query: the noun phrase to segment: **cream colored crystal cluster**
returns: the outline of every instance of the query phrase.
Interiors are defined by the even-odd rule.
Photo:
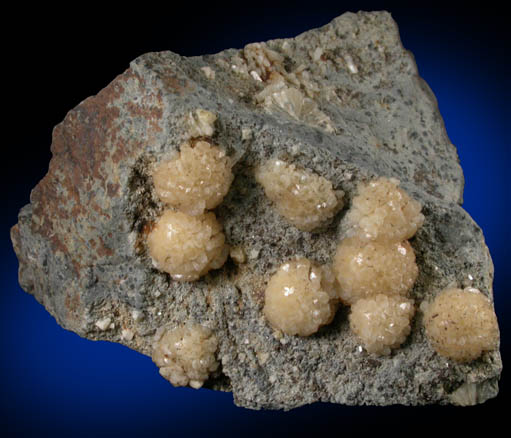
[[[197,324],[188,324],[171,330],[161,331],[156,338],[152,359],[159,368],[160,374],[175,386],[190,386],[197,389],[207,380],[212,372],[216,371],[219,365],[215,358],[215,354],[218,347],[218,341],[213,332],[209,329]]]
[[[370,354],[387,355],[405,341],[411,330],[411,321],[415,312],[414,302],[409,296],[419,273],[413,248],[408,241],[424,223],[420,204],[399,187],[399,181],[382,177],[360,185],[345,219],[349,229],[346,238],[338,243],[332,266],[321,266],[306,258],[297,256],[283,263],[267,282],[263,314],[273,328],[288,335],[310,336],[332,321],[340,304],[350,305],[349,326]],[[213,212],[206,212],[221,203],[233,180],[231,160],[222,149],[211,142],[216,116],[208,111],[198,110],[186,116],[191,137],[173,158],[156,164],[153,174],[155,193],[167,207],[153,225],[147,237],[147,249],[155,267],[179,281],[194,281],[224,264],[228,255],[238,264],[247,261],[242,245],[229,249],[221,226]],[[441,293],[425,310],[424,321],[428,338],[438,353],[458,361],[468,361],[477,358],[482,352],[496,348],[499,336],[497,322],[491,303],[477,290],[450,289]],[[331,182],[311,171],[277,159],[265,161],[255,169],[255,178],[280,215],[301,231],[313,232],[328,224],[343,206],[344,191],[335,190]],[[160,373],[176,386],[189,385],[198,389],[218,366],[215,356],[218,344],[213,332],[193,322],[170,330],[159,330],[152,359],[160,368]],[[274,74],[272,69],[279,58],[255,45],[247,58],[253,77],[266,79]]]
[[[390,354],[392,349],[399,347],[406,339],[411,330],[410,321],[414,314],[414,304],[412,300],[399,296],[389,296],[382,294],[377,294],[370,298],[362,298],[352,305],[350,316],[350,326],[353,331],[362,341],[367,351],[371,353],[386,355]]]
[[[491,301],[477,289],[473,288],[460,289],[456,288],[447,288],[434,298],[433,302],[425,305],[424,322],[426,333],[433,347],[439,354],[460,362],[466,362],[476,359],[485,351],[490,351],[498,348],[500,334],[496,317]]]
[[[157,269],[170,273],[174,280],[185,281],[195,281],[212,269],[218,269],[225,263],[229,250],[225,243],[225,237],[220,224],[212,212],[195,216],[191,216],[179,211],[175,211],[168,209],[161,216],[148,236],[147,241],[151,256]]]
[[[284,263],[271,278],[266,288],[264,313],[269,323],[283,332],[292,335],[308,336],[314,333],[322,326],[331,322],[337,309],[338,303],[337,292],[334,285],[335,279],[328,267],[319,267],[304,257]]]
[[[362,298],[369,298],[379,294],[390,296],[406,296],[413,286],[418,274],[418,268],[415,262],[415,255],[413,249],[408,241],[396,242],[388,242],[374,241],[366,242],[355,237],[350,237],[343,240],[339,245],[335,254],[334,265],[340,287],[340,295],[343,302],[350,305]]]
[[[231,162],[223,150],[207,141],[200,140],[195,142],[186,142],[181,145],[179,154],[173,159],[158,164],[154,171],[153,176],[156,193],[162,201],[190,215],[200,215],[206,210],[211,210],[220,204],[228,191],[233,179],[231,168]]]
[[[274,204],[278,212],[283,216],[293,225],[303,231],[311,231],[327,223],[343,206],[342,198],[345,192],[334,190],[331,182],[312,172],[296,168],[295,164],[288,164],[282,160],[274,159],[266,162],[257,168],[255,174],[257,182],[263,186],[266,195]]]
[[[313,334],[323,325],[330,323],[340,302],[351,306],[350,325],[370,353],[386,354],[403,343],[410,331],[410,322],[415,310],[413,301],[406,297],[417,279],[418,270],[413,249],[403,236],[412,237],[413,221],[417,230],[422,223],[420,205],[399,188],[397,181],[381,178],[366,185],[361,186],[353,201],[353,207],[358,213],[350,215],[351,235],[339,243],[332,267],[317,266],[309,260],[301,258],[285,262],[269,280],[265,293],[265,303],[263,311],[271,326],[287,334],[306,336]],[[256,172],[256,179],[263,187],[268,198],[274,202],[276,208],[288,221],[299,229],[310,231],[328,222],[342,206],[341,194],[335,192],[330,182],[319,176],[295,167],[279,160],[271,160],[260,167]],[[373,240],[368,240],[368,235],[363,225],[371,222]],[[367,199],[377,203],[372,210],[368,208]],[[399,233],[393,227],[401,227]]]
[[[233,180],[232,162],[222,149],[212,143],[209,137],[213,135],[216,115],[200,108],[186,117],[191,139],[181,145],[179,153],[169,160],[157,163],[154,169],[153,178],[156,194],[168,207],[154,225],[147,238],[148,251],[156,268],[171,274],[173,279],[181,281],[194,281],[213,269],[219,269],[225,262],[229,252],[221,226],[213,212],[204,212],[218,206],[226,195]]]
[[[409,196],[404,190],[399,187],[399,181],[393,178],[387,178],[381,177],[361,187],[358,193],[353,200],[352,206],[347,214],[347,220],[352,226],[352,230],[358,239],[369,241],[401,242],[412,237],[422,225],[424,221],[420,203]]]
[[[213,144],[210,139],[214,132],[214,124],[216,120],[216,114],[200,109],[188,114],[187,119],[191,139],[180,146],[180,150],[172,159],[157,163],[153,173],[153,179],[156,193],[163,202],[190,215],[200,215],[206,210],[211,210],[220,204],[228,191],[233,179],[231,160],[220,147]]]
[[[418,274],[414,251],[407,239],[413,236],[425,219],[420,212],[422,206],[399,187],[399,181],[393,179],[379,178],[360,186],[347,215],[347,220],[350,227],[350,236],[339,243],[334,259],[333,268],[340,287],[340,298],[346,304],[351,305],[350,326],[369,352],[385,355],[402,344],[411,330],[410,323],[415,310],[413,301],[407,297],[417,278]]]

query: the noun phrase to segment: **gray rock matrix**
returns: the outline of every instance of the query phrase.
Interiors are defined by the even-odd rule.
[[[74,108],[54,130],[49,171],[31,193],[31,203],[22,208],[10,235],[19,261],[19,281],[23,289],[34,296],[63,327],[89,339],[119,342],[150,357],[155,333],[159,329],[193,321],[214,330],[219,342],[217,357],[222,366],[204,386],[233,392],[235,404],[252,409],[289,409],[318,401],[355,405],[476,404],[496,396],[502,366],[499,351],[493,351],[468,364],[458,364],[434,353],[425,336],[419,305],[448,285],[474,286],[492,299],[493,266],[481,229],[461,207],[464,180],[455,147],[449,141],[433,93],[419,75],[412,55],[401,46],[397,25],[387,12],[346,13],[324,26],[291,39],[267,41],[266,47],[282,55],[285,72],[292,72],[303,64],[311,81],[319,87],[311,98],[329,119],[332,131],[259,104],[253,97],[265,87],[264,81],[233,69],[233,59],[243,59],[243,51],[230,49],[214,55],[186,58],[171,52],[148,53],[139,57],[107,87]],[[265,283],[280,264],[298,254],[320,263],[331,263],[338,241],[346,234],[345,214],[359,182],[379,176],[396,177],[408,193],[423,204],[425,224],[411,241],[421,273],[411,295],[418,309],[409,339],[389,356],[379,357],[366,353],[348,327],[348,307],[341,307],[332,323],[310,337],[277,335],[262,316]],[[227,196],[215,212],[224,227],[228,244],[243,246],[248,262],[236,265],[232,260],[194,283],[179,283],[153,268],[144,243],[150,225],[164,208],[156,197],[149,172],[150,166],[176,149],[188,138],[185,116],[199,107],[218,115],[214,140],[233,158],[235,179]],[[325,230],[313,233],[299,231],[279,216],[254,179],[254,167],[263,160],[276,157],[308,169],[332,181],[334,188],[346,191],[346,207]]]

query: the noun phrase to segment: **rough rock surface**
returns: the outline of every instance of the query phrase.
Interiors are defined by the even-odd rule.
[[[271,274],[286,260],[297,254],[323,264],[331,262],[339,237],[346,233],[345,208],[321,233],[300,232],[277,214],[254,179],[254,167],[264,159],[277,157],[312,171],[332,181],[334,189],[344,190],[348,208],[358,182],[379,176],[398,177],[404,189],[423,204],[425,224],[411,241],[416,253],[420,274],[411,296],[419,304],[450,284],[471,285],[492,297],[493,266],[481,230],[461,207],[463,178],[454,146],[449,141],[432,92],[418,74],[412,55],[402,48],[397,27],[387,12],[345,14],[320,29],[309,31],[293,39],[268,41],[266,47],[281,55],[283,70],[289,73],[303,65],[301,90],[314,108],[300,120],[300,112],[274,110],[253,98],[264,89],[266,77],[241,71],[247,59],[243,51],[231,49],[215,55],[185,58],[171,52],[149,53],[139,57],[107,87],[74,108],[54,130],[49,172],[31,193],[31,203],[20,210],[19,223],[12,228],[12,241],[19,260],[19,278],[22,288],[36,297],[63,327],[88,338],[115,341],[150,356],[156,329],[193,321],[212,329],[218,337],[220,370],[205,386],[233,392],[236,404],[251,408],[288,409],[320,400],[348,404],[473,404],[497,395],[501,364],[499,351],[490,352],[470,364],[458,364],[437,355],[426,341],[420,309],[413,320],[412,332],[402,347],[387,357],[372,356],[360,348],[348,325],[347,308],[340,309],[332,323],[310,337],[278,336],[262,317],[263,289]],[[149,166],[178,148],[187,138],[186,114],[201,107],[217,115],[214,143],[222,145],[235,162],[235,179],[227,196],[215,212],[231,245],[241,245],[248,257],[246,264],[235,265],[232,261],[194,283],[176,282],[152,266],[143,241],[150,225],[162,210],[149,176]]]

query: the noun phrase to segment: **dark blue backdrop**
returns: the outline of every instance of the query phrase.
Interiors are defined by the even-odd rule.
[[[160,377],[150,359],[120,345],[88,341],[60,328],[39,303],[20,289],[17,280],[18,265],[8,237],[8,229],[17,222],[17,212],[29,199],[30,190],[46,173],[50,156],[51,129],[80,101],[104,87],[138,55],[145,52],[170,49],[183,55],[199,55],[276,37],[289,37],[324,24],[346,11],[389,9],[399,25],[404,46],[414,53],[421,74],[436,94],[450,139],[457,147],[466,178],[465,208],[482,227],[495,264],[495,300],[502,333],[502,352],[505,363],[509,357],[509,323],[510,297],[506,295],[511,278],[506,252],[509,245],[509,109],[509,41],[503,30],[503,14],[486,4],[484,10],[414,9],[361,1],[354,3],[337,1],[336,6],[293,2],[291,7],[248,4],[230,8],[215,4],[199,13],[199,4],[167,11],[140,6],[129,16],[102,17],[102,11],[76,12],[41,20],[37,10],[4,17],[14,25],[4,57],[8,79],[3,91],[13,98],[8,103],[9,118],[2,129],[13,137],[3,145],[11,160],[4,157],[2,235],[2,292],[0,296],[0,378],[0,436],[194,436],[199,434],[256,436],[269,433],[300,436],[332,429],[333,433],[360,432],[409,426],[435,430],[439,424],[471,429],[494,415],[508,401],[509,383],[504,371],[499,398],[470,409],[447,407],[346,407],[318,403],[289,412],[254,412],[234,407],[231,395],[207,390],[175,389]]]

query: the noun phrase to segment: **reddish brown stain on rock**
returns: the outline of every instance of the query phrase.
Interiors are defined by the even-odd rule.
[[[188,80],[175,71],[170,66],[166,66],[160,74],[159,78],[163,85],[164,90],[170,93],[182,95],[191,92],[194,88],[194,84]]]
[[[67,294],[65,300],[65,305],[67,310],[73,313],[78,309],[80,302],[80,298],[78,294],[73,295]]]
[[[64,327],[68,327],[69,329],[76,330],[81,326],[83,321],[82,310],[82,304],[79,293],[77,293],[74,291],[68,291],[65,298],[64,303],[64,313],[62,322],[64,325]]]
[[[148,90],[143,90],[144,84],[133,70],[129,69],[95,96],[88,98],[68,113],[66,119],[54,128],[51,149],[53,154],[48,173],[33,190],[31,197],[33,208],[32,231],[49,240],[54,249],[69,255],[73,254],[71,262],[78,275],[81,267],[99,258],[110,257],[114,252],[101,241],[96,245],[90,242],[96,240],[89,234],[95,229],[102,229],[111,218],[106,211],[110,206],[113,200],[121,195],[122,189],[112,168],[120,162],[134,160],[143,148],[141,142],[123,134],[121,121],[123,110],[136,115],[146,126],[148,137],[154,136],[155,132],[161,130],[159,123],[163,115],[153,96],[151,105],[142,98],[138,103],[134,103],[131,95],[125,95],[128,91],[143,96],[149,95]],[[86,219],[89,226],[85,228],[79,226]],[[129,81],[131,87],[125,87]]]
[[[106,245],[100,235],[99,238],[99,243],[100,243],[96,251],[97,251],[97,254],[102,257],[107,256],[112,256],[114,253],[114,251]]]
[[[118,196],[120,185],[118,184],[108,183],[107,186],[107,192],[108,196],[113,198],[114,197]]]

